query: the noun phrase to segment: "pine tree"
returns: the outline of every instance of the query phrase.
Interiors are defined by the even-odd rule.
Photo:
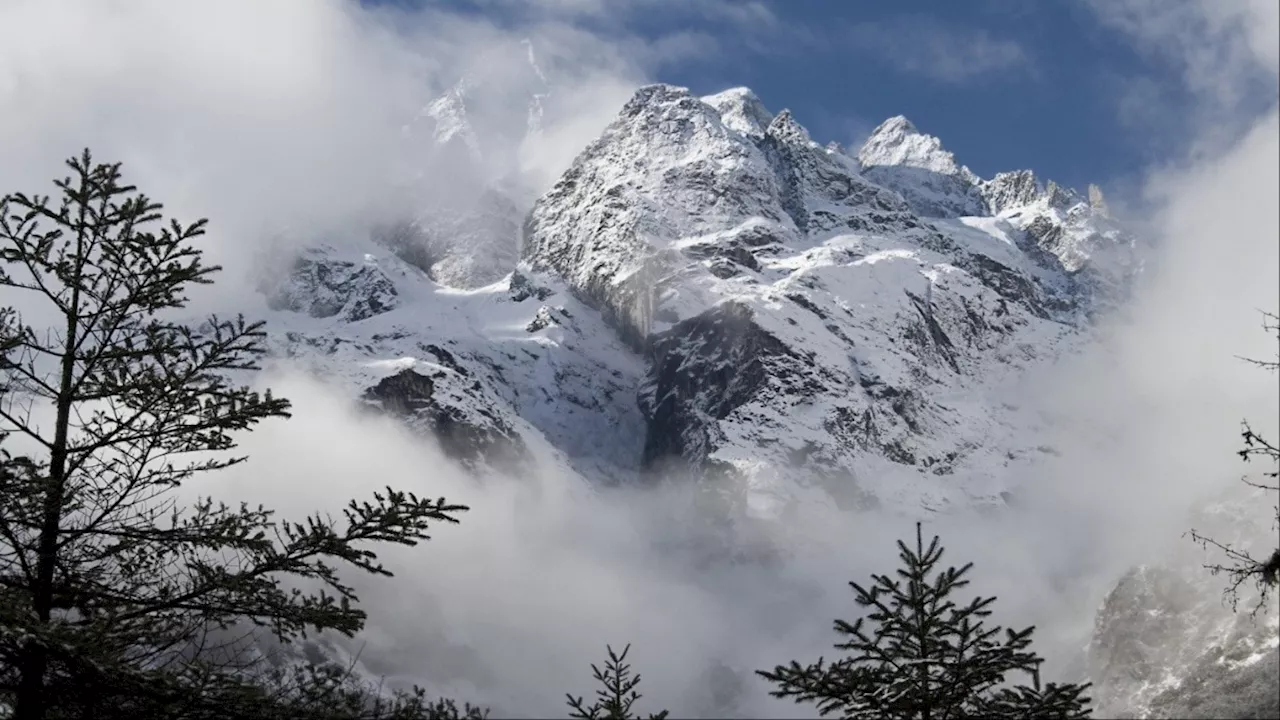
[[[78,716],[235,717],[215,706],[263,694],[245,681],[234,643],[215,646],[220,633],[249,624],[289,641],[312,629],[354,634],[365,621],[351,587],[340,581],[337,563],[388,576],[369,543],[417,544],[433,522],[455,523],[465,507],[387,489],[365,502],[351,501],[340,520],[318,514],[299,522],[279,521],[269,509],[202,500],[179,506],[174,490],[193,478],[238,464],[236,436],[267,419],[288,417],[289,402],[236,384],[232,378],[252,372],[265,351],[263,324],[212,316],[195,328],[172,320],[191,286],[209,283],[219,267],[204,265],[194,242],[205,232],[205,220],[186,225],[162,217],[160,205],[121,181],[120,164],[94,164],[88,151],[67,161],[69,176],[55,182],[60,198],[16,193],[0,197],[0,285],[17,306],[0,311],[0,439],[5,445],[0,461],[0,707],[10,705],[20,720]],[[299,580],[322,588],[308,593],[287,585]]]
[[[596,691],[597,701],[588,707],[583,697],[567,694],[567,703],[573,711],[569,717],[578,720],[640,720],[640,716],[633,714],[632,707],[643,696],[636,690],[642,677],[638,674],[632,675],[630,665],[624,661],[630,649],[629,643],[620,653],[615,653],[610,646],[606,646],[608,658],[603,669],[594,664],[591,666],[594,678],[602,686]],[[647,715],[647,720],[666,720],[669,711],[663,710],[656,714]]]
[[[858,605],[870,612],[852,623],[837,619],[834,630],[846,639],[834,646],[847,655],[829,663],[823,658],[805,667],[795,661],[758,674],[778,686],[772,696],[816,703],[821,715],[837,713],[846,718],[892,718],[930,720],[950,720],[958,718],[1081,718],[1090,716],[1084,692],[1088,685],[1052,684],[1040,689],[1038,669],[1041,659],[1029,649],[1034,627],[1017,631],[986,625],[995,597],[976,597],[965,605],[952,599],[952,594],[966,586],[971,564],[941,569],[943,549],[936,535],[926,548],[918,524],[915,550],[898,541],[901,566],[894,577],[874,574],[869,588],[850,581]],[[1034,686],[1003,687],[1007,674],[1018,671],[1034,677]]]

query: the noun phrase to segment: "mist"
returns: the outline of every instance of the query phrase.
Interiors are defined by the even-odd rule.
[[[679,483],[648,490],[591,488],[544,457],[516,477],[475,480],[428,439],[356,410],[352,400],[284,365],[260,380],[296,404],[292,420],[269,422],[243,441],[249,463],[192,484],[190,491],[265,504],[292,518],[338,508],[385,485],[470,505],[458,526],[441,526],[428,543],[381,552],[396,578],[354,578],[370,619],[366,632],[344,646],[370,674],[530,717],[562,714],[565,694],[591,695],[590,663],[631,642],[634,667],[643,675],[641,710],[803,717],[810,708],[771,699],[753,670],[830,653],[832,619],[855,613],[846,582],[894,568],[896,539],[909,539],[916,519],[944,539],[952,562],[975,561],[974,591],[998,594],[997,622],[1040,625],[1038,650],[1065,673],[1087,640],[1093,612],[1121,572],[1183,542],[1190,508],[1230,487],[1244,470],[1236,456],[1241,419],[1273,438],[1278,435],[1275,378],[1238,359],[1276,354],[1257,312],[1280,306],[1280,232],[1274,199],[1280,195],[1280,118],[1273,93],[1261,114],[1243,82],[1277,77],[1277,5],[1256,3],[1180,5],[1175,19],[1151,3],[1099,3],[1099,18],[1180,69],[1203,106],[1178,153],[1149,170],[1129,219],[1159,248],[1129,305],[1099,322],[1097,344],[1008,390],[1030,419],[1027,444],[1053,447],[1052,459],[1009,469],[1020,504],[996,516],[927,514],[912,509],[851,515],[823,505],[805,505],[795,516],[738,529],[732,540],[767,550],[772,562],[727,562],[705,554],[708,532]],[[519,93],[527,76],[508,72],[529,39],[544,70],[566,80],[554,89],[557,111],[533,144],[507,137],[514,162],[488,168],[495,177],[516,171],[544,190],[613,116],[634,87],[653,78],[697,41],[678,34],[640,39],[600,22],[603,5],[552,2],[503,25],[429,5],[419,10],[373,9],[332,0],[301,3],[48,0],[14,0],[0,8],[0,190],[46,191],[65,157],[88,145],[101,160],[123,160],[127,179],[162,201],[179,219],[212,218],[207,255],[227,269],[213,288],[195,297],[195,310],[266,310],[252,286],[256,262],[274,242],[305,244],[430,201],[453,183],[412,127],[424,104],[465,74]],[[499,109],[477,120],[500,140],[511,119]]]

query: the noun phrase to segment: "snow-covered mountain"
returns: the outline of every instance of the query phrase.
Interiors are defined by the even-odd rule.
[[[752,92],[739,88],[704,98],[668,84],[642,87],[551,188],[525,204],[494,177],[485,177],[469,210],[428,212],[310,248],[291,261],[288,272],[264,283],[275,355],[341,385],[373,411],[390,413],[440,440],[445,451],[480,475],[539,464],[595,484],[649,482],[665,477],[732,489],[744,516],[769,517],[807,500],[850,509],[999,506],[1010,496],[1010,464],[1032,462],[1045,451],[1024,428],[1035,420],[1005,400],[1004,390],[1030,369],[1056,360],[1089,342],[1093,314],[1123,300],[1143,261],[1142,246],[1110,213],[1097,187],[1082,195],[1021,169],[981,179],[903,117],[885,121],[856,154],[817,144],[788,110],[772,114]],[[1178,629],[1204,613],[1204,592],[1187,601],[1175,572],[1148,568],[1127,575],[1103,606],[1087,663],[1109,711],[1188,707],[1170,676],[1207,672],[1227,686],[1240,675],[1203,664],[1253,647],[1241,672],[1275,664],[1256,634],[1224,616],[1204,627],[1224,651],[1211,657],[1192,647],[1202,635]],[[464,87],[432,104],[441,152],[485,153],[481,135],[467,126]],[[1179,648],[1154,658],[1147,644],[1176,636]]]
[[[815,489],[845,505],[998,502],[1003,464],[1029,451],[1017,445],[1016,419],[995,395],[1027,366],[1057,357],[1076,343],[1094,306],[1119,294],[1136,266],[1133,239],[1096,203],[1021,171],[983,180],[957,164],[941,144],[898,117],[883,124],[855,157],[816,144],[787,110],[774,115],[747,89],[701,98],[674,86],[642,87],[554,186],[527,208],[518,240],[508,238],[520,209],[512,200],[490,197],[483,209],[426,227],[421,220],[388,225],[336,248],[313,248],[267,293],[280,316],[279,351],[351,382],[353,389],[465,437],[505,437],[493,447],[542,448],[592,481],[632,477],[674,462],[703,477],[726,477],[748,489],[754,509],[765,513]],[[398,403],[375,389],[391,371],[428,379],[392,383],[417,399]],[[441,114],[454,124],[436,132],[448,143],[472,137],[464,116]],[[465,84],[430,106],[437,109],[464,95]],[[459,456],[478,463],[485,453],[458,445]]]
[[[658,85],[642,88],[553,188],[536,202],[525,226],[524,261],[529,268],[553,276],[601,314],[649,366],[640,398],[647,422],[644,464],[675,456],[702,470],[731,475],[748,484],[761,504],[775,505],[819,477],[837,497],[941,503],[997,497],[999,469],[1017,449],[1011,419],[989,395],[1028,364],[1054,357],[1073,343],[1102,288],[1122,289],[1131,266],[1119,262],[1098,269],[1084,258],[1089,251],[1125,255],[1134,242],[1096,208],[1053,185],[1043,189],[1028,173],[1020,196],[1008,191],[1006,177],[984,182],[956,165],[938,143],[899,118],[885,123],[855,158],[814,143],[787,110],[772,116],[755,96],[742,88],[702,99],[681,88]],[[961,212],[937,213],[942,203],[913,203],[936,188],[953,191]],[[983,209],[984,189],[1004,202]]]

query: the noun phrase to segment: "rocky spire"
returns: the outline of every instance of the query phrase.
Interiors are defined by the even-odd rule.
[[[1104,217],[1111,217],[1108,205],[1101,188],[1095,184],[1090,184],[1087,189],[1089,206],[1096,212]]]

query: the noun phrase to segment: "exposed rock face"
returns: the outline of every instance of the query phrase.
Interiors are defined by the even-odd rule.
[[[707,415],[720,421],[755,397],[769,380],[772,366],[783,366],[794,360],[785,344],[767,333],[754,323],[750,307],[730,301],[678,324],[670,330],[654,337],[650,347],[651,379],[641,396],[641,406],[650,420],[650,431],[646,437],[645,459],[648,463],[675,455],[703,462],[713,451],[721,438],[707,437],[718,428],[700,421]]]
[[[901,193],[912,209],[923,217],[940,218],[993,215],[1004,219],[1029,234],[1039,248],[1055,256],[1068,273],[1078,276],[1078,284],[1103,304],[1121,297],[1133,274],[1139,269],[1134,237],[1125,232],[1111,216],[1100,187],[1089,185],[1087,198],[1053,182],[1043,183],[1029,170],[999,173],[990,180],[981,180],[966,167],[959,165],[936,137],[922,133],[903,116],[888,119],[874,131],[858,155],[865,176]]]
[[[1201,576],[1158,566],[1138,568],[1126,575],[1100,608],[1090,651],[1091,673],[1095,679],[1094,700],[1106,717],[1203,718],[1280,718],[1280,651],[1277,647],[1276,607],[1270,613],[1252,617],[1246,607],[1236,614],[1223,609],[1220,593],[1205,587]],[[1194,568],[1202,576],[1208,574],[1201,568]]]
[[[346,321],[359,321],[395,308],[398,302],[398,294],[394,284],[371,258],[360,264],[331,258],[319,251],[309,251],[296,258],[285,281],[272,287],[263,287],[268,293],[268,303],[271,308],[304,313],[315,318],[337,317]]]
[[[513,471],[531,459],[528,450],[516,429],[503,420],[502,412],[494,408],[472,403],[469,413],[456,398],[436,397],[449,391],[432,377],[407,368],[381,380],[364,392],[362,399],[387,413],[402,418],[412,427],[435,436],[447,454],[471,468],[484,462],[502,470]],[[470,375],[466,368],[456,363],[448,352],[438,348],[430,348],[432,352],[453,366],[435,370],[436,379],[451,372],[465,378]]]
[[[1267,604],[1259,607],[1256,588],[1242,585],[1240,602],[1234,609],[1224,601],[1225,576],[1214,576],[1202,567],[1207,557],[1189,542],[1157,564],[1133,569],[1122,578],[1098,611],[1088,655],[1098,714],[1105,717],[1196,718],[1280,718],[1280,599],[1273,596]],[[1274,531],[1256,511],[1268,499],[1242,485],[1193,519],[1194,526],[1223,542],[1263,557],[1275,545]]]
[[[762,137],[773,120],[773,114],[769,112],[760,99],[749,88],[737,87],[703,98],[704,102],[712,107],[719,113],[721,120],[727,127],[750,137],[758,138]]]
[[[1007,211],[1015,211],[1033,203],[1040,197],[1043,191],[1033,172],[1029,170],[1020,170],[999,173],[984,184],[981,189],[988,208],[992,214],[999,215]]]
[[[597,482],[623,482],[634,478],[642,452],[645,425],[634,398],[643,374],[642,359],[625,348],[597,314],[573,298],[558,279],[529,271],[513,274],[509,283],[465,293],[436,283],[417,267],[404,262],[371,239],[364,240],[372,264],[396,289],[397,304],[378,315],[357,320],[358,315],[309,316],[308,305],[275,304],[278,314],[269,324],[274,355],[407,421],[412,428],[439,436],[443,450],[480,474],[490,471],[528,473],[531,463],[549,463],[555,472],[579,474]],[[330,274],[310,271],[290,280],[294,297],[308,298],[329,292],[319,281]],[[332,248],[310,251],[310,264],[343,267],[351,264]]]

